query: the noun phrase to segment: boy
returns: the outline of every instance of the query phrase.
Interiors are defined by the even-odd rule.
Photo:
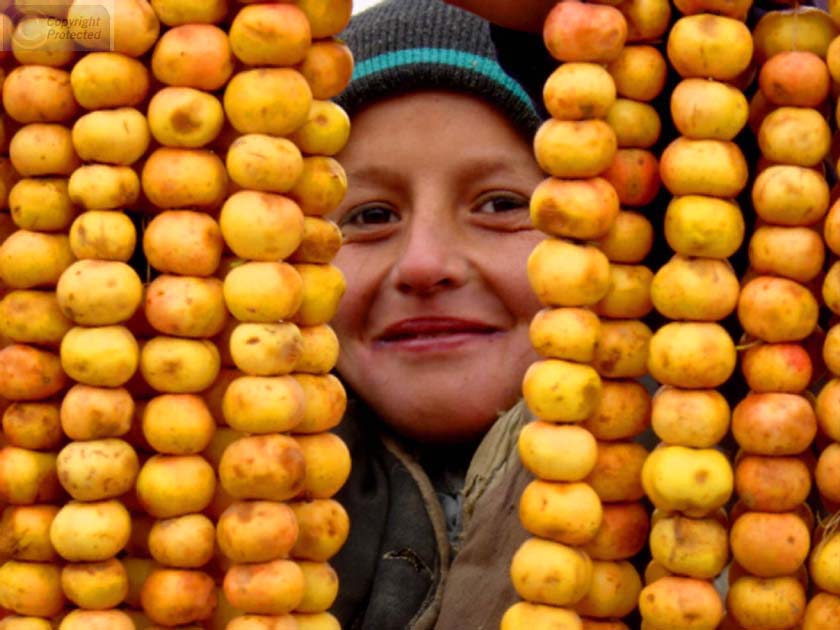
[[[388,0],[356,16],[344,36],[357,61],[352,82],[338,100],[352,118],[353,130],[348,145],[339,157],[349,176],[348,196],[331,218],[341,226],[346,241],[335,261],[347,279],[347,291],[333,324],[342,344],[338,370],[352,397],[341,431],[353,455],[353,473],[338,497],[352,518],[350,537],[334,563],[340,577],[340,596],[333,610],[346,629],[496,628],[506,608],[517,600],[507,573],[512,554],[527,536],[517,518],[518,497],[529,479],[515,453],[518,430],[530,417],[519,399],[523,372],[536,358],[528,338],[528,324],[539,307],[525,274],[527,256],[543,236],[529,225],[529,194],[544,177],[532,155],[531,138],[541,119],[525,88],[500,67],[488,22],[436,0]]]

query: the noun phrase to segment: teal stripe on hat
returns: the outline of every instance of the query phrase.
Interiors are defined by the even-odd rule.
[[[455,49],[435,48],[414,48],[388,52],[363,60],[355,65],[352,77],[353,81],[400,66],[422,63],[440,64],[452,66],[483,75],[501,85],[513,94],[529,108],[533,110],[534,106],[530,98],[522,87],[508,75],[504,72],[499,64],[490,58]]]

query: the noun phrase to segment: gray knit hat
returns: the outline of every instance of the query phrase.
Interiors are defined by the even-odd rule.
[[[350,84],[335,100],[351,115],[370,102],[400,93],[425,89],[441,89],[472,93],[487,100],[504,114],[529,137],[541,123],[534,104],[523,87],[501,68],[491,37],[489,23],[473,14],[447,4],[441,0],[385,0],[353,17],[348,27],[340,36],[349,46],[354,56],[355,66]]]

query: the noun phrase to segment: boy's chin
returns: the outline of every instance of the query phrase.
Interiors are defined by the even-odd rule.
[[[339,363],[339,371],[356,395],[360,396],[384,423],[401,436],[418,442],[451,444],[473,441],[487,432],[497,419],[520,399],[522,377],[531,359],[530,355],[520,356],[519,361],[510,359],[512,353],[485,352],[479,362],[471,351],[465,354],[454,353],[448,362],[408,362],[386,357],[377,357],[379,361],[368,364],[369,369],[344,372]]]
[[[425,404],[426,409],[418,409],[409,413],[383,414],[382,419],[393,431],[412,441],[430,444],[459,444],[475,441],[484,435],[499,417],[499,412],[505,409],[499,409],[495,406],[477,407],[468,410],[463,402],[459,405],[456,400],[449,404],[442,403],[437,409]]]
[[[489,430],[496,418],[495,417],[487,421],[472,423],[462,423],[458,422],[444,423],[413,422],[409,423],[403,422],[397,423],[386,422],[394,431],[413,442],[428,444],[452,445],[472,442],[478,440]]]

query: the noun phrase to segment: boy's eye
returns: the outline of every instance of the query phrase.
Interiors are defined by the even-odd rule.
[[[388,237],[394,231],[401,219],[398,213],[387,205],[380,202],[371,203],[354,207],[349,210],[337,221],[342,232],[345,244],[356,242],[375,241]]]
[[[529,199],[523,196],[512,194],[505,194],[503,195],[497,194],[479,201],[476,211],[480,213],[492,214],[509,212],[515,210],[527,209],[529,205]]]
[[[384,206],[379,205],[373,206],[365,206],[351,210],[340,220],[339,225],[342,227],[350,226],[357,227],[361,227],[373,225],[379,225],[398,222],[399,216],[392,210]]]

